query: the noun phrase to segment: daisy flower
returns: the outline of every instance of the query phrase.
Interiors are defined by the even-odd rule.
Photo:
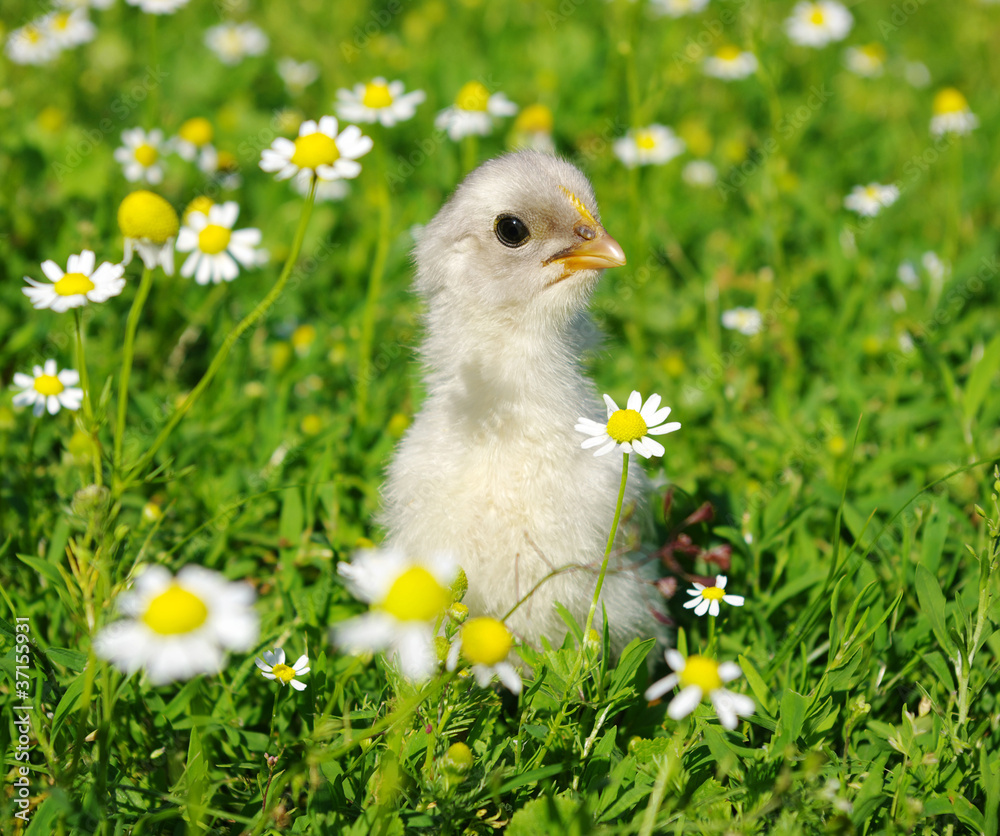
[[[186,5],[189,0],[126,0],[128,5],[135,6],[145,13],[162,15],[171,14]]]
[[[921,257],[921,263],[931,279],[938,283],[950,274],[950,264],[942,260],[934,251],[925,251]]]
[[[785,22],[786,31],[792,42],[798,45],[818,48],[846,37],[853,25],[853,17],[846,7],[834,0],[819,0],[819,2],[800,2],[795,5],[790,16]]]
[[[213,173],[218,167],[218,156],[212,144],[214,136],[214,130],[210,122],[203,117],[195,117],[185,121],[178,130],[177,136],[172,139],[171,144],[173,150],[185,160],[190,162],[197,160],[199,168],[206,173]]]
[[[963,94],[955,88],[945,88],[938,92],[934,98],[932,108],[933,114],[930,126],[931,133],[935,136],[940,136],[947,133],[953,133],[959,135],[966,135],[978,126],[978,119],[972,112]]]
[[[702,11],[708,4],[709,0],[651,0],[650,8],[653,13],[662,16],[677,18]]]
[[[307,687],[305,683],[298,681],[296,678],[310,672],[309,661],[307,655],[301,655],[293,665],[285,664],[285,651],[281,648],[276,648],[273,652],[267,651],[262,652],[263,660],[255,657],[255,663],[265,678],[277,682],[282,686],[289,685],[296,690],[301,691]]]
[[[174,576],[163,566],[148,566],[134,581],[130,589],[117,598],[117,610],[127,617],[103,628],[94,639],[93,651],[129,676],[142,668],[154,686],[187,679],[201,673],[212,674],[222,669],[225,650],[248,651],[258,639],[258,618],[252,607],[255,593],[249,583],[228,581],[222,574],[195,565],[187,565]]]
[[[705,696],[709,697],[724,728],[733,730],[738,726],[738,716],[750,716],[756,710],[752,698],[728,691],[723,685],[740,677],[742,673],[738,665],[732,662],[717,663],[713,660],[699,655],[693,655],[686,658],[676,650],[666,650],[665,658],[673,673],[651,685],[644,694],[645,700],[652,701],[658,699],[676,686],[681,685],[681,691],[669,704],[667,712],[672,719],[679,720],[689,715]]]
[[[90,21],[84,8],[78,8],[71,11],[55,11],[45,15],[40,19],[40,24],[47,29],[50,36],[60,48],[72,48],[93,40],[96,36],[97,30],[95,25]]]
[[[17,64],[26,65],[42,65],[51,62],[60,52],[60,46],[53,36],[43,17],[31,22],[10,32],[6,40],[5,50],[10,60]]]
[[[132,128],[122,132],[123,145],[114,151],[114,159],[122,165],[125,178],[131,182],[142,180],[154,185],[162,181],[163,173],[161,161],[161,146],[163,142],[163,132],[157,128],[148,132],[140,128]]]
[[[877,183],[871,183],[866,186],[855,186],[849,195],[844,198],[843,204],[846,209],[853,211],[864,217],[874,217],[885,207],[889,206],[896,202],[900,193],[898,187],[894,185],[884,185]]]
[[[524,148],[551,154],[555,154],[555,145],[552,138],[554,123],[552,111],[546,106],[541,104],[534,104],[526,107],[518,113],[512,128],[511,139],[511,146],[517,149]]]
[[[753,53],[741,50],[737,47],[732,45],[725,45],[718,49],[714,56],[707,57],[703,64],[703,70],[706,75],[725,80],[738,80],[746,78],[756,72],[759,63]]]
[[[722,313],[721,321],[724,327],[731,330],[735,330],[744,335],[751,336],[758,334],[763,328],[762,315],[756,308],[738,307]]]
[[[693,160],[684,167],[681,174],[682,180],[689,185],[701,187],[709,187],[715,184],[717,177],[717,171],[715,167],[712,163],[705,160]]]
[[[658,408],[662,398],[657,394],[652,394],[643,405],[641,393],[633,390],[624,409],[619,409],[610,395],[604,394],[608,418],[605,424],[581,416],[574,429],[591,436],[580,445],[585,449],[599,447],[593,455],[598,456],[611,452],[616,446],[624,453],[636,452],[646,458],[663,455],[665,448],[657,441],[648,436],[661,435],[675,431],[681,427],[679,422],[663,423],[672,410],[668,407]]]
[[[138,251],[146,268],[151,270],[160,264],[167,275],[172,275],[174,270],[173,252],[174,240],[178,233],[179,220],[175,211],[166,200],[152,192],[141,190],[130,194],[123,199],[118,211],[118,223],[124,238],[124,250],[123,265],[128,265],[131,261],[134,251]]]
[[[914,290],[919,289],[920,283],[919,276],[914,265],[911,261],[902,261],[897,270],[897,278],[907,287]]]
[[[430,560],[411,560],[396,550],[371,550],[358,553],[351,563],[338,563],[338,570],[355,596],[371,605],[370,611],[333,627],[334,642],[352,653],[388,650],[388,657],[409,680],[420,681],[427,679],[435,670],[438,663],[434,638],[437,623],[452,603],[452,594],[449,588],[458,575],[458,566],[449,558],[441,554]]]
[[[904,63],[903,72],[903,77],[910,85],[916,88],[923,88],[927,86],[931,83],[931,77],[930,72],[926,65],[919,61],[908,61]]]
[[[743,606],[745,597],[724,593],[727,582],[727,575],[716,575],[714,586],[704,586],[696,581],[687,593],[693,598],[682,606],[686,609],[694,609],[695,615],[702,616],[707,613],[714,618],[720,614],[720,600],[732,606]]]
[[[485,85],[477,81],[470,81],[461,88],[452,106],[441,111],[435,119],[435,127],[440,130],[446,130],[452,141],[458,141],[469,135],[486,135],[491,132],[495,117],[504,117],[514,115],[519,108],[502,93],[498,92],[491,95]]]
[[[55,359],[45,360],[44,366],[33,366],[32,375],[14,373],[13,384],[21,389],[13,398],[13,405],[18,406],[32,406],[34,415],[39,417],[46,411],[54,416],[62,407],[75,412],[83,403],[83,390],[75,386],[79,381],[79,375],[77,371],[69,369],[59,371]]]
[[[318,123],[312,120],[303,121],[299,129],[299,135],[294,141],[283,137],[274,140],[271,147],[263,150],[259,165],[265,171],[274,173],[277,180],[287,180],[302,171],[313,173],[321,181],[356,178],[360,173],[361,166],[357,159],[370,151],[373,146],[373,139],[362,134],[360,128],[354,125],[348,126],[338,134],[338,122],[334,116],[322,116]]]
[[[35,309],[50,309],[60,312],[85,305],[89,302],[102,302],[121,293],[125,285],[124,266],[120,264],[114,265],[104,262],[95,270],[95,253],[87,249],[78,255],[70,255],[65,272],[53,261],[48,259],[40,265],[50,283],[36,281],[25,275],[25,281],[31,286],[22,288],[22,292],[30,299]]]
[[[844,54],[844,63],[848,70],[857,75],[864,77],[877,77],[882,75],[887,57],[885,48],[877,41],[860,47],[848,47]]]
[[[180,229],[176,245],[178,251],[191,253],[181,267],[181,275],[186,278],[194,276],[197,283],[201,285],[231,281],[239,275],[239,266],[252,267],[261,263],[260,254],[253,249],[261,243],[261,230],[253,228],[232,231],[239,212],[237,202],[230,201],[223,204],[212,205],[206,213],[194,210],[186,214],[185,223]]]
[[[235,65],[241,62],[245,57],[261,55],[268,49],[269,39],[260,28],[249,22],[240,23],[226,22],[207,29],[204,36],[204,42],[224,64]]]
[[[277,65],[277,71],[289,92],[293,94],[299,94],[319,77],[319,67],[314,61],[299,62],[292,58],[286,57],[278,60]]]
[[[490,617],[476,617],[465,621],[449,651],[446,668],[451,672],[457,667],[460,655],[471,664],[471,669],[480,687],[486,687],[495,674],[513,694],[519,694],[523,688],[520,676],[507,659],[513,643],[512,635],[503,623]]]
[[[613,146],[614,154],[629,168],[644,165],[663,165],[682,153],[686,147],[685,142],[673,132],[671,128],[658,124],[654,124],[638,130],[629,130],[625,136],[614,141]]]
[[[377,122],[386,127],[391,127],[400,122],[408,120],[414,116],[417,106],[425,100],[425,93],[421,89],[406,93],[403,81],[388,82],[382,77],[377,77],[366,84],[356,84],[353,91],[342,88],[337,91],[338,100],[335,105],[339,116],[346,121],[365,123],[373,123]]]

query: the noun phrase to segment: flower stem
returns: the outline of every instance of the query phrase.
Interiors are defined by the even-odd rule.
[[[85,429],[91,440],[91,450],[93,462],[95,484],[102,485],[102,468],[100,448],[94,416],[90,384],[85,355],[81,309],[75,307],[74,312],[78,372],[83,393],[83,406]]]
[[[121,469],[128,398],[129,381],[134,355],[134,342],[141,313],[151,288],[153,271],[150,267],[144,267],[139,286],[127,318],[118,394],[116,427],[114,437],[114,468],[116,473],[120,473]]]
[[[367,417],[367,404],[371,379],[371,356],[376,310],[381,289],[388,253],[390,234],[391,206],[388,188],[384,177],[380,177],[378,186],[379,226],[376,250],[368,286],[362,322],[360,343],[356,410],[358,423],[364,424]]]
[[[177,409],[151,445],[129,472],[129,477],[117,489],[122,492],[151,461],[173,431],[211,382],[224,363],[231,349],[246,331],[261,320],[283,291],[300,252],[314,203],[316,184],[315,177],[305,201],[299,223],[290,251],[278,280],[269,292],[246,317],[241,320],[228,334],[202,378]]]
[[[279,683],[278,686],[275,690],[275,692],[268,736],[268,745],[269,747],[274,738],[274,730],[278,704],[281,688]]]
[[[534,753],[530,766],[540,765],[568,711],[570,689],[574,689],[586,658],[586,642],[593,623],[608,564],[611,551],[616,535],[621,514],[628,474],[629,454],[624,452],[621,482],[614,517],[593,598],[584,628],[579,654],[567,682],[566,698],[562,702],[558,713],[551,725],[547,736],[541,747]]]
[[[629,458],[629,453],[624,453],[622,473],[619,492],[614,516],[610,533],[603,558],[592,602],[588,614],[583,633],[585,643],[593,623],[607,570],[610,555],[616,535],[621,514],[628,474]],[[581,659],[583,652],[583,647],[581,647]]]
[[[475,168],[478,157],[478,137],[474,134],[470,134],[463,138],[462,151],[463,174],[467,174]]]

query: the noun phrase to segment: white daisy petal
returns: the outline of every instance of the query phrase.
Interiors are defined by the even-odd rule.
[[[644,698],[648,701],[652,701],[658,699],[678,685],[679,677],[675,672],[649,686],[644,693]]]
[[[692,685],[682,689],[680,693],[669,703],[667,712],[670,719],[679,720],[689,715],[702,699],[703,693],[702,688],[696,685]]]

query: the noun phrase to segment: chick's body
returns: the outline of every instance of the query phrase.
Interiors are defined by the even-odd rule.
[[[620,455],[595,456],[580,447],[583,436],[573,428],[580,416],[606,421],[606,409],[578,365],[587,321],[582,313],[603,268],[625,263],[621,249],[599,224],[592,188],[582,173],[567,162],[535,152],[520,152],[489,161],[471,174],[422,233],[416,251],[417,289],[427,304],[426,335],[421,353],[426,369],[427,397],[399,447],[389,471],[383,516],[388,544],[411,554],[449,551],[465,571],[470,585],[465,601],[472,613],[502,618],[523,596],[536,589],[506,623],[518,637],[536,644],[541,635],[557,642],[567,630],[553,603],[564,603],[582,626],[591,602],[612,519],[621,476]],[[649,585],[628,568],[635,556],[614,557],[601,595],[617,650],[637,635],[652,635],[655,630]],[[633,466],[626,503],[641,500],[646,484],[640,467]],[[560,572],[534,589],[551,572]]]

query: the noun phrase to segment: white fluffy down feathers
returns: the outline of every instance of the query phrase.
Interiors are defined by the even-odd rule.
[[[601,226],[592,187],[581,171],[563,160],[536,152],[519,152],[489,161],[470,174],[425,229],[416,248],[416,289],[426,303],[426,336],[421,349],[427,393],[421,410],[396,451],[385,488],[382,521],[387,531],[387,544],[416,557],[434,551],[448,551],[465,571],[470,585],[465,601],[472,613],[502,618],[523,597],[536,590],[506,622],[516,636],[535,645],[542,635],[558,643],[567,630],[554,605],[562,602],[583,625],[611,525],[621,473],[619,456],[593,457],[574,428],[580,415],[604,421],[605,407],[579,366],[580,351],[593,327],[583,312],[601,273],[590,265],[611,266],[625,262],[620,249]],[[636,541],[636,522],[621,530],[602,595],[616,651],[634,638],[659,632],[653,612],[661,607],[656,590],[632,567],[638,557],[625,546]],[[528,238],[515,246],[502,242],[496,219],[515,215],[528,227]],[[639,506],[634,520],[642,518],[646,480],[640,467],[633,462],[626,503]]]

